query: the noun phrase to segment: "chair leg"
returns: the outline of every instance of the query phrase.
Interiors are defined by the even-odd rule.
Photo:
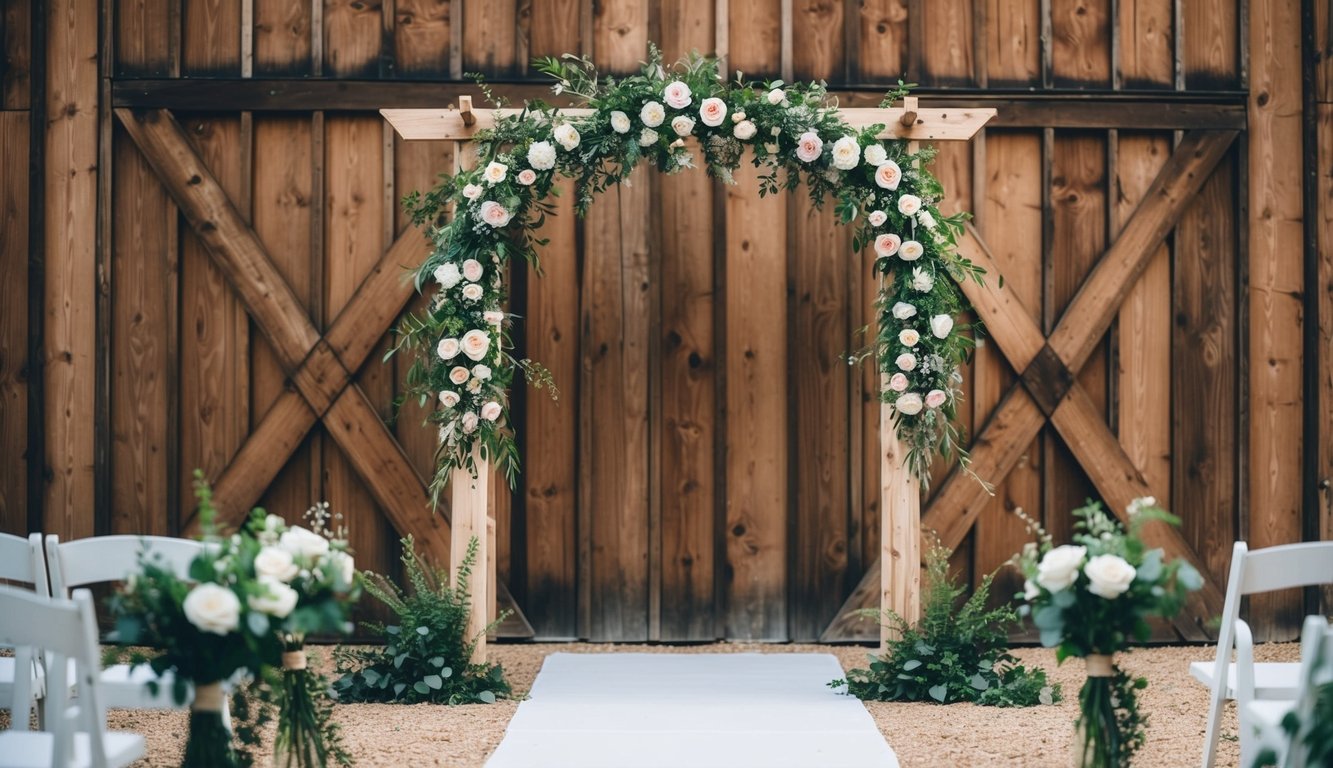
[[[1202,764],[1203,768],[1212,768],[1215,762],[1218,742],[1219,741],[1222,712],[1225,696],[1219,691],[1214,691],[1210,698],[1210,703],[1205,738],[1203,760]]]

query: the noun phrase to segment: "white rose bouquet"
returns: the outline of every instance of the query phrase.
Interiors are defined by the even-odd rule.
[[[1152,497],[1133,500],[1126,511],[1128,531],[1109,515],[1100,503],[1092,502],[1072,513],[1077,519],[1072,544],[1056,546],[1039,524],[1019,511],[1020,516],[1038,537],[1015,560],[1026,579],[1020,613],[1030,614],[1044,646],[1057,648],[1057,659],[1085,658],[1089,676],[1080,694],[1079,740],[1080,766],[1125,766],[1144,740],[1144,722],[1136,708],[1136,691],[1146,687],[1147,680],[1131,678],[1114,663],[1113,655],[1149,638],[1149,617],[1173,617],[1180,609],[1188,592],[1202,587],[1202,578],[1189,563],[1179,560],[1167,562],[1162,549],[1147,549],[1139,533],[1148,524],[1178,525],[1180,520],[1157,506]]]

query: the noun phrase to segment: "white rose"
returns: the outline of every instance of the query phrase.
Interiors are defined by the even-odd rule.
[[[556,141],[567,151],[572,151],[580,144],[580,134],[574,126],[568,123],[563,123],[555,128],[553,134]]]
[[[450,381],[456,385],[461,385],[467,382],[470,377],[470,372],[465,366],[455,366],[450,370],[449,377]]]
[[[898,199],[897,206],[900,213],[907,216],[915,215],[921,208],[922,202],[920,198],[914,195],[908,194],[904,194]]]
[[[1079,571],[1086,555],[1086,547],[1074,545],[1062,545],[1047,552],[1038,565],[1038,573],[1035,580],[1040,586],[1051,592],[1058,592],[1071,586],[1077,579]]]
[[[905,320],[917,315],[916,307],[908,303],[899,301],[895,303],[891,309],[891,313],[894,318],[900,320]]]
[[[780,105],[785,99],[785,93],[782,89],[776,88],[769,91],[767,95],[767,100],[770,105]]]
[[[642,108],[640,114],[640,118],[644,125],[650,128],[655,128],[661,125],[665,119],[666,115],[663,105],[656,101],[649,101]]]
[[[442,405],[447,408],[451,408],[457,405],[460,401],[460,397],[456,392],[446,390],[439,393],[439,399]]]
[[[926,407],[932,409],[938,408],[947,401],[947,395],[943,390],[937,389],[932,389],[927,394],[924,401]]]
[[[483,275],[484,269],[482,263],[475,259],[468,259],[463,262],[462,269],[462,274],[466,280],[474,282],[480,281]]]
[[[922,209],[917,213],[917,220],[921,225],[930,230],[934,230],[937,226],[937,222],[933,217],[928,210]]]
[[[878,143],[874,143],[866,147],[864,151],[864,160],[869,165],[877,167],[883,164],[887,159],[887,153],[883,145]]]
[[[692,97],[692,92],[688,85],[678,80],[667,85],[664,90],[663,97],[667,105],[675,109],[682,109],[686,107],[691,103]]]
[[[499,203],[495,201],[484,201],[480,207],[479,212],[480,219],[487,224],[494,228],[499,228],[508,224],[512,217],[511,213]]]
[[[270,578],[285,582],[289,582],[298,574],[299,568],[294,562],[292,553],[282,548],[275,546],[267,546],[262,548],[255,558],[254,567],[257,576]]]
[[[506,317],[503,311],[495,310],[490,310],[483,313],[483,318],[486,322],[496,326],[500,326]]]
[[[483,405],[480,414],[481,418],[494,422],[498,419],[501,414],[502,409],[499,403],[494,401],[489,401]]]
[[[1111,554],[1103,554],[1091,558],[1083,569],[1089,580],[1088,591],[1109,600],[1114,599],[1128,590],[1136,576],[1136,569],[1121,557]]]
[[[484,176],[488,183],[494,185],[504,181],[507,174],[508,166],[492,160],[486,167],[484,171]]]
[[[1024,581],[1024,599],[1030,602],[1039,596],[1040,590],[1037,584],[1029,579]]]
[[[630,130],[631,124],[630,120],[627,114],[622,111],[616,110],[611,113],[610,118],[610,123],[612,130],[618,134],[625,134]]]
[[[912,273],[912,279],[911,284],[914,290],[921,292],[928,292],[933,288],[934,280],[932,274],[918,267],[914,267]]]
[[[643,147],[651,146],[659,141],[659,134],[654,130],[650,128],[644,128],[641,132],[639,139],[639,145]]]
[[[205,582],[194,587],[185,598],[182,607],[187,620],[202,632],[206,632],[224,636],[238,628],[241,608],[240,601],[231,590],[215,583]]]
[[[334,572],[340,577],[341,584],[351,585],[355,577],[355,565],[354,558],[348,553],[344,551],[335,551],[330,553],[330,560],[332,567],[338,569]]]
[[[461,292],[464,299],[473,302],[480,300],[485,292],[482,286],[476,283],[469,283],[463,287]]]
[[[916,368],[917,364],[917,357],[911,353],[903,353],[898,356],[895,361],[895,365],[902,371],[910,371]]]
[[[882,258],[887,258],[892,256],[898,252],[901,246],[901,240],[898,235],[890,233],[885,233],[877,236],[874,244],[874,248],[878,256]]]
[[[457,339],[453,338],[445,338],[440,341],[437,347],[438,356],[443,360],[451,360],[459,353],[459,343]]]
[[[799,137],[796,151],[796,155],[801,161],[809,163],[818,159],[822,153],[823,143],[818,134],[812,131],[807,131]]]
[[[687,116],[682,115],[674,118],[671,123],[671,127],[678,137],[683,137],[690,135],[693,129],[695,121]]]
[[[842,170],[849,170],[855,167],[859,162],[861,153],[859,144],[854,136],[844,136],[835,142],[832,149],[832,162],[835,167]]]
[[[940,314],[932,317],[930,321],[930,325],[932,333],[936,338],[943,339],[948,337],[953,327],[954,323],[952,317],[946,314]]]
[[[530,169],[524,169],[517,175],[516,180],[520,185],[529,186],[536,182],[537,177],[535,171],[529,168]]]
[[[266,578],[260,578],[259,583],[264,593],[260,595],[252,595],[248,597],[247,601],[250,608],[256,612],[267,614],[279,619],[286,618],[295,609],[299,596],[295,589],[280,581]]]
[[[448,289],[453,288],[457,283],[461,281],[461,272],[456,264],[451,262],[440,265],[435,271],[434,276],[436,280],[443,288]]]
[[[492,371],[489,366],[482,364],[476,364],[471,370],[472,375],[478,379],[482,380],[486,380],[490,379],[492,375]]]
[[[911,328],[906,328],[899,332],[898,339],[901,345],[910,348],[915,346],[919,343],[920,337],[919,332]]]
[[[464,354],[470,359],[478,362],[484,359],[489,349],[490,337],[485,331],[478,329],[469,330],[462,338],[461,344]]]
[[[923,405],[921,396],[916,393],[906,393],[899,396],[894,403],[894,407],[900,412],[906,415],[915,415],[921,411]]]
[[[463,415],[461,421],[463,432],[466,434],[471,434],[477,429],[479,422],[479,416],[474,412],[469,411]]]
[[[716,127],[722,124],[727,114],[727,107],[725,103],[721,98],[711,97],[703,100],[699,109],[700,118],[705,125],[711,127]]]
[[[920,258],[924,252],[924,248],[920,242],[913,240],[909,240],[902,243],[898,255],[904,261],[912,262]]]
[[[529,165],[536,170],[548,170],[554,167],[556,160],[556,151],[553,145],[546,141],[533,142],[528,149],[527,158]]]
[[[747,141],[751,139],[756,135],[757,129],[754,123],[749,120],[742,120],[734,125],[733,134],[738,140]]]
[[[871,225],[875,227],[883,226],[887,219],[887,214],[881,210],[874,210],[868,216],[868,220]]]
[[[906,390],[909,384],[909,380],[905,374],[899,372],[892,375],[889,380],[889,389],[896,392],[902,392]]]
[[[886,160],[876,168],[875,177],[876,184],[882,188],[887,189],[891,191],[896,190],[901,180],[901,170],[895,162],[890,160]]]
[[[326,554],[329,550],[329,541],[322,536],[301,526],[292,526],[280,536],[278,546],[292,554],[296,558],[317,558]]]
[[[482,194],[483,190],[481,187],[475,184],[469,183],[463,189],[463,196],[469,200],[475,200]]]

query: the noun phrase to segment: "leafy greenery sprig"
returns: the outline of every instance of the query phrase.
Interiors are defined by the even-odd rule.
[[[589,60],[571,55],[536,60],[536,69],[554,78],[554,93],[572,95],[592,112],[571,117],[538,100],[473,136],[479,162],[472,169],[444,176],[437,188],[404,199],[415,223],[427,228],[435,248],[414,276],[419,292],[435,281],[440,289],[429,308],[404,320],[392,353],[409,350],[418,356],[407,376],[408,391],[424,405],[440,400],[427,421],[439,427],[440,443],[432,492],[437,499],[453,468],[475,469],[474,447],[515,482],[519,458],[509,420],[507,392],[517,369],[538,383],[550,383],[542,368],[509,355],[503,272],[510,259],[525,259],[539,269],[540,230],[563,178],[573,180],[575,211],[584,215],[597,194],[625,181],[641,162],[673,174],[701,162],[711,176],[729,182],[747,153],[759,171],[761,196],[805,187],[816,209],[832,198],[839,221],[854,228],[853,249],[874,251],[874,273],[880,280],[878,333],[849,362],[874,356],[889,382],[883,401],[893,404],[896,433],[906,443],[909,468],[925,485],[935,455],[958,456],[965,470],[968,462],[955,412],[961,397],[959,367],[974,346],[968,327],[955,321],[967,308],[956,282],[982,279],[984,270],[955,252],[965,214],[943,215],[938,206],[944,190],[927,169],[933,149],[910,150],[907,142],[878,140],[883,124],[854,128],[843,119],[823,83],[751,82],[738,72],[733,80],[722,77],[717,59],[694,55],[666,68],[655,47],[640,72],[619,78],[601,76]],[[886,98],[899,99],[910,87],[901,83]]]

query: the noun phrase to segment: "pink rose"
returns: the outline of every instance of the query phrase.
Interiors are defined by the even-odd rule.
[[[455,366],[450,372],[449,377],[451,382],[457,385],[461,385],[467,382],[470,377],[470,371],[466,368],[462,366]]]
[[[458,404],[460,400],[460,396],[454,392],[448,390],[439,392],[439,399],[442,405],[447,408],[451,408]]]
[[[943,391],[938,389],[934,389],[927,393],[924,402],[927,408],[935,409],[944,404],[947,399],[947,394]]]
[[[893,160],[887,160],[877,167],[875,174],[875,180],[878,186],[891,191],[897,189],[901,180],[902,175],[900,167]]]
[[[483,267],[481,263],[475,259],[466,259],[462,266],[462,272],[465,279],[472,282],[476,282],[481,280],[483,273]]]
[[[799,137],[796,152],[797,157],[802,161],[808,163],[816,160],[822,155],[823,144],[822,140],[817,133],[808,130]]]
[[[712,127],[716,127],[722,124],[726,116],[727,110],[726,104],[721,98],[711,97],[703,100],[699,112],[702,122],[706,125]]]
[[[493,422],[497,420],[501,414],[502,409],[499,403],[494,401],[489,401],[482,406],[480,413],[481,418]]]
[[[499,326],[503,323],[505,316],[504,312],[496,310],[492,310],[484,312],[483,317],[485,321],[493,325]]]
[[[692,94],[689,86],[680,81],[674,81],[665,87],[663,95],[665,100],[669,106],[675,109],[682,109],[688,106],[691,102],[692,98]]]
[[[887,219],[887,214],[881,210],[876,210],[871,212],[868,216],[869,223],[874,227],[878,227],[884,224]]]
[[[527,186],[533,184],[536,180],[536,173],[531,169],[524,169],[517,175],[517,182],[521,185]]]
[[[512,214],[500,204],[494,201],[484,201],[480,208],[480,218],[487,224],[495,228],[506,226],[512,217]]]
[[[461,421],[462,429],[465,434],[470,434],[476,430],[478,425],[478,414],[469,411],[463,414]]]
[[[897,234],[880,234],[876,239],[874,245],[875,250],[878,256],[886,258],[892,256],[899,251],[901,240]]]
[[[490,341],[489,335],[485,331],[478,329],[473,329],[464,334],[461,340],[461,347],[464,354],[473,361],[481,361],[486,355],[489,349]],[[462,370],[467,373],[466,369]]]
[[[907,389],[909,382],[907,376],[902,373],[895,373],[890,377],[888,387],[893,391],[898,392],[902,392]]]

